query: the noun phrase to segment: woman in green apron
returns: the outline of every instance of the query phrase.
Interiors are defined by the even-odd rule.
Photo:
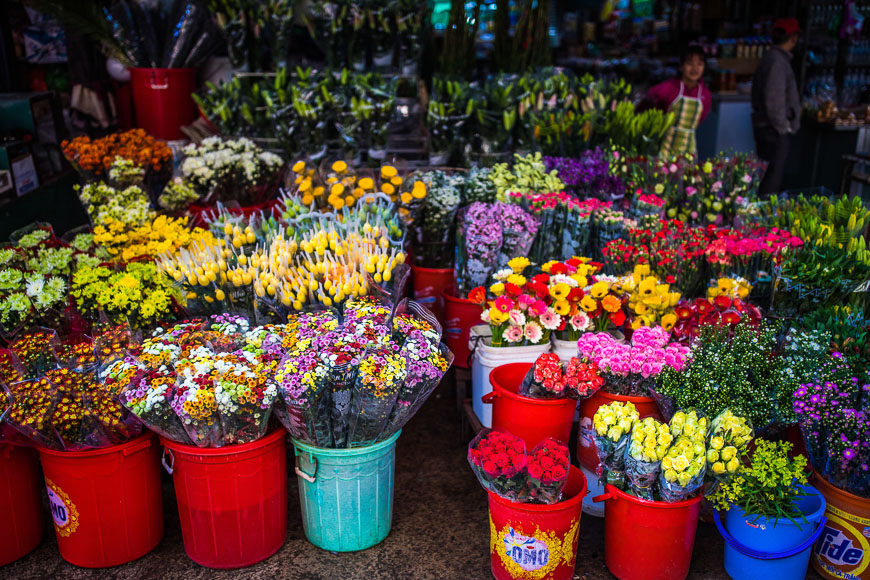
[[[711,106],[711,94],[702,80],[705,68],[705,54],[703,48],[691,44],[681,55],[679,71],[679,76],[665,81],[651,88],[646,95],[639,109],[655,108],[674,114],[674,124],[666,131],[659,157],[668,158],[687,154],[696,155],[697,151],[695,130],[708,114]]]

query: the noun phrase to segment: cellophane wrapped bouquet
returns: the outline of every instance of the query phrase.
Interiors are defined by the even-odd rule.
[[[284,325],[269,325],[251,328],[247,319],[239,315],[220,314],[205,318],[182,321],[166,328],[158,327],[149,338],[130,349],[130,356],[119,358],[106,367],[105,374],[120,394],[120,401],[150,429],[173,441],[204,447],[218,447],[252,442],[265,435],[278,391],[269,380],[283,354],[283,342],[288,331]]]
[[[570,468],[570,455],[566,444],[553,438],[542,440],[530,451],[522,439],[510,433],[488,429],[484,429],[470,442],[467,458],[471,467],[484,489],[510,501],[521,503],[551,504],[560,502],[567,481]]]
[[[639,419],[639,414],[633,403],[627,402],[614,401],[613,403],[599,407],[593,418],[594,438],[599,460],[599,474],[603,482],[622,488],[624,484],[625,452],[628,446],[633,423]]]
[[[552,399],[569,397],[582,400],[591,396],[603,386],[604,380],[599,373],[597,365],[588,362],[584,359],[573,357],[563,365],[558,355],[551,353],[543,353],[535,362],[520,385],[518,394],[531,398]]]
[[[440,343],[441,329],[435,320],[418,303],[403,301],[394,309],[372,296],[348,299],[342,313],[328,310],[291,316],[288,325],[294,329],[288,340],[288,348],[275,372],[273,380],[280,398],[276,414],[294,438],[319,447],[340,448],[368,446],[388,438],[400,430],[422,405],[438,384],[452,362],[452,353]]]

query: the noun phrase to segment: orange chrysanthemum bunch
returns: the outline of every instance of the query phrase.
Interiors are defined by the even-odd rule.
[[[129,131],[112,134],[102,138],[93,140],[87,136],[79,136],[70,141],[65,139],[61,145],[64,153],[71,162],[75,164],[83,171],[99,176],[104,175],[118,156],[127,159],[146,170],[160,171],[170,163],[173,155],[166,143],[151,136],[141,129],[134,129]]]

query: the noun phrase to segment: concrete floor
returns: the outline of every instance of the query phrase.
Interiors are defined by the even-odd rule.
[[[165,538],[153,552],[137,561],[112,569],[90,570],[76,567],[60,559],[54,534],[49,532],[41,545],[27,557],[0,569],[0,578],[44,580],[48,578],[79,579],[244,579],[277,578],[296,580],[364,579],[369,580],[484,580],[492,577],[490,571],[487,497],[472,473],[465,459],[468,440],[463,440],[452,385],[446,380],[412,421],[398,441],[393,526],[389,537],[380,545],[359,553],[331,554],[313,546],[304,537],[295,475],[289,478],[288,525],[287,539],[282,549],[268,560],[246,569],[227,571],[218,571],[201,567],[185,556],[172,486],[166,475],[164,488]],[[579,548],[574,579],[614,578],[605,567],[603,520],[584,515],[581,521]],[[705,579],[727,579],[722,562],[723,543],[714,525],[701,523],[698,529],[690,578]],[[807,578],[819,578],[811,569]]]

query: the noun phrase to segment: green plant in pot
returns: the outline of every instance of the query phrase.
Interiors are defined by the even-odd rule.
[[[725,512],[725,522],[721,521],[719,511],[714,516],[720,531],[726,539],[724,565],[730,578],[804,578],[810,558],[810,549],[824,527],[826,502],[821,494],[813,487],[807,485],[807,458],[802,455],[791,456],[792,443],[757,440],[748,465],[742,465],[731,478],[723,483],[708,497],[715,507]]]
[[[429,102],[427,116],[430,141],[430,164],[434,166],[447,164],[452,153],[458,150],[461,143],[462,130],[468,119],[474,111],[475,102],[471,95],[469,84],[464,81],[435,77],[433,81],[432,97]]]
[[[511,136],[518,117],[516,98],[516,86],[511,78],[504,77],[489,80],[484,87],[484,105],[476,111],[480,137],[480,153],[489,156],[497,155],[508,151],[511,145]]]

